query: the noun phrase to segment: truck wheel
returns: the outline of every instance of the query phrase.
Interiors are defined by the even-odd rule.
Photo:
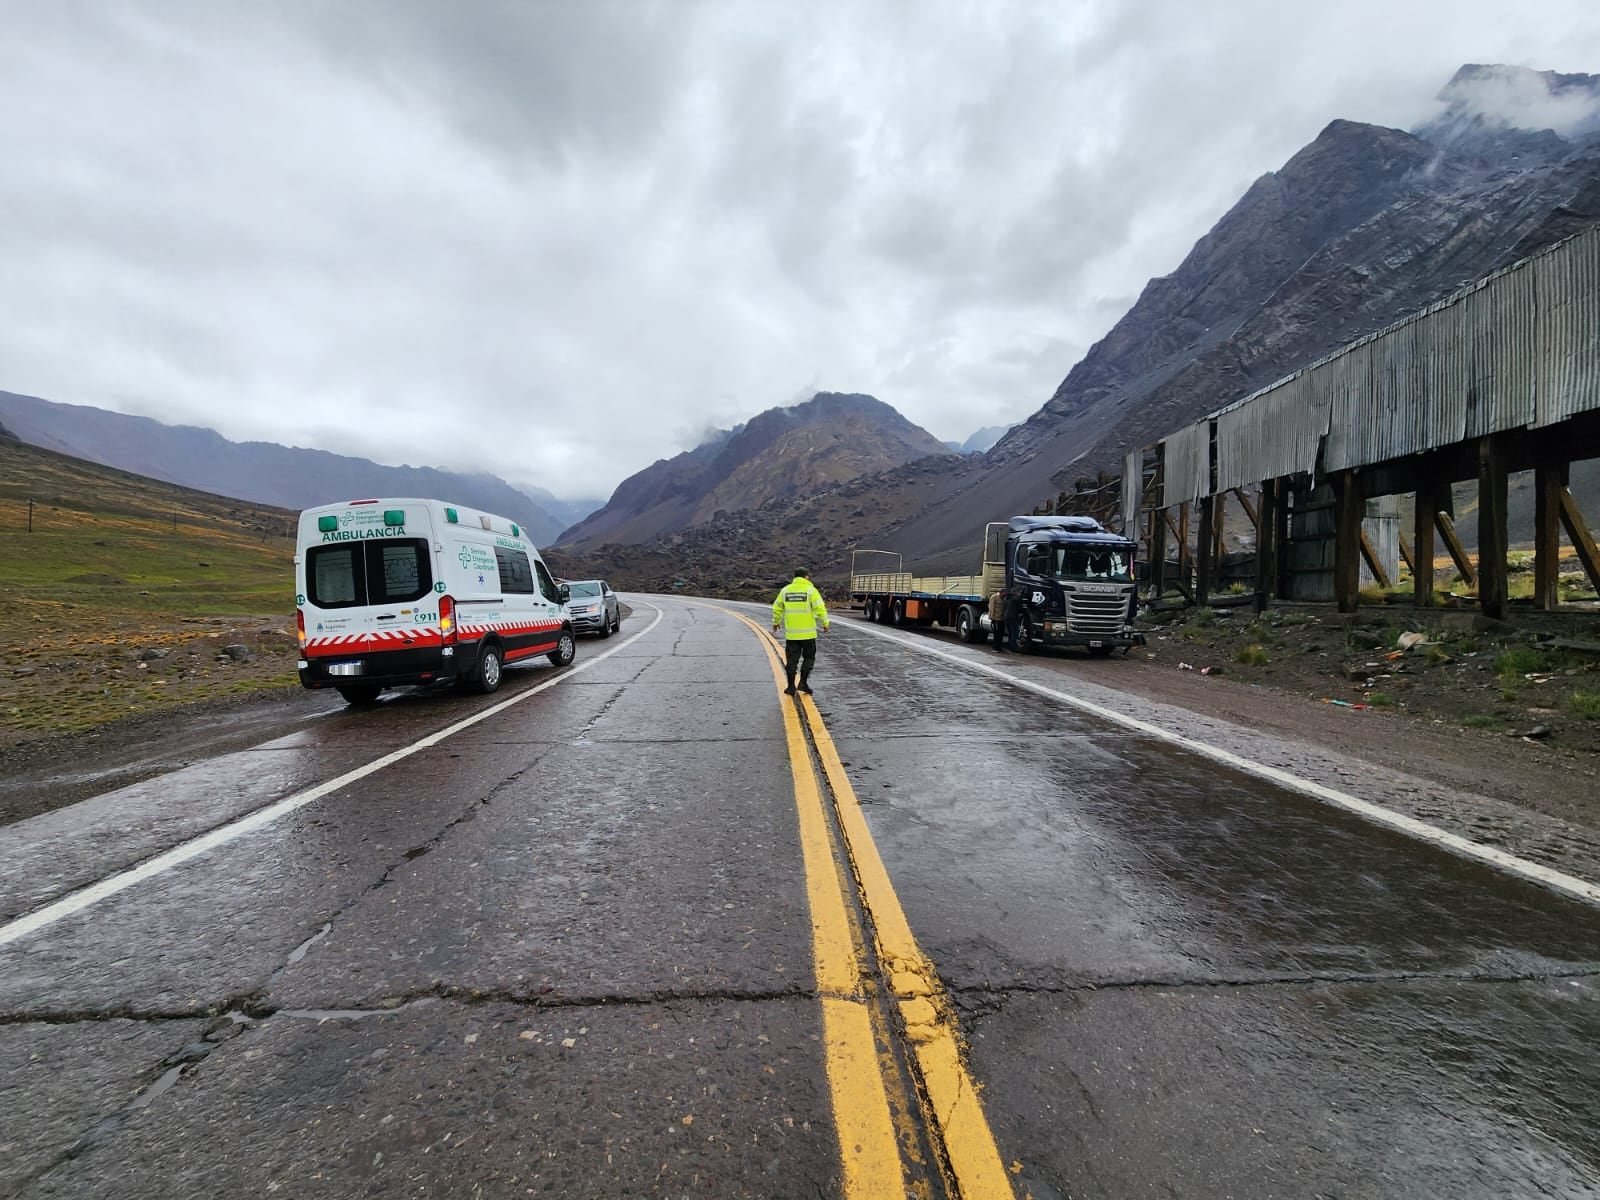
[[[889,617],[889,623],[895,627],[903,627],[906,623],[904,611],[904,604],[902,600],[897,599],[892,602]]]
[[[472,678],[473,689],[483,694],[490,694],[497,690],[502,680],[502,660],[500,648],[496,645],[486,644],[481,648]]]
[[[968,606],[963,606],[957,611],[956,624],[956,631],[959,642],[970,644],[976,640],[977,623],[974,617],[972,609]]]
[[[1025,654],[1033,653],[1035,649],[1033,641],[1033,633],[1030,620],[1025,614],[1018,617],[1017,646],[1018,651]]]
[[[875,623],[881,623],[882,617],[882,610],[880,601],[875,598],[868,600],[866,615],[868,621]]]
[[[574,660],[576,653],[576,646],[575,639],[570,630],[562,629],[556,648],[547,654],[549,661],[558,667],[563,667],[570,664]]]
[[[337,686],[336,689],[346,703],[353,707],[368,707],[375,704],[382,689],[378,685],[366,684],[347,684]]]

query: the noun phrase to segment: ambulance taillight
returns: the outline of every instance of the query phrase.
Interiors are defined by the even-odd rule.
[[[439,618],[443,644],[453,644],[456,639],[455,606],[453,598],[448,595],[441,595],[439,599]]]
[[[297,608],[296,613],[297,632],[299,645],[303,652],[307,639],[304,614],[302,610]]]

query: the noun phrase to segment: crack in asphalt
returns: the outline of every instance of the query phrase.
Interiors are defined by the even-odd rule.
[[[1501,974],[1476,972],[1424,971],[1362,972],[1315,972],[1232,978],[1222,977],[1207,979],[1163,978],[1066,983],[1019,982],[1002,986],[976,985],[958,986],[945,982],[946,989],[964,1012],[975,1019],[997,1014],[1013,996],[1063,995],[1083,993],[1152,990],[1189,990],[1202,991],[1330,984],[1370,984],[1443,981],[1491,986],[1535,982],[1590,980],[1600,982],[1600,970],[1592,966],[1567,971],[1535,971]]]

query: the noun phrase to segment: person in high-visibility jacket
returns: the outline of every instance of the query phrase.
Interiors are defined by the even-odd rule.
[[[810,582],[806,570],[797,570],[792,582],[779,591],[772,608],[774,635],[782,628],[786,641],[786,696],[795,694],[798,669],[798,692],[812,694],[808,678],[814,664],[818,631],[828,632],[829,621],[825,604],[819,590]]]

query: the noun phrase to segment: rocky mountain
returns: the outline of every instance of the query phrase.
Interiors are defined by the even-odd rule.
[[[359,496],[439,496],[516,519],[526,527],[537,545],[553,541],[563,524],[528,497],[494,475],[457,473],[426,467],[389,467],[364,459],[262,442],[233,443],[210,429],[168,425],[149,419],[0,391],[0,417],[23,442],[189,488],[295,510]]]
[[[1258,179],[1170,274],[1151,280],[1129,312],[1071,369],[1055,392],[1028,421],[1011,429],[986,455],[959,460],[931,476],[897,471],[862,483],[861,495],[842,504],[838,488],[797,504],[752,511],[742,528],[775,540],[779,558],[790,528],[807,531],[795,546],[830,547],[837,558],[852,544],[891,548],[931,570],[963,570],[983,522],[1025,512],[1095,470],[1120,471],[1124,449],[1148,443],[1553,242],[1600,222],[1600,77],[1473,65],[1462,68],[1441,94],[1440,115],[1412,132],[1336,119],[1278,170]],[[698,562],[715,562],[714,527],[692,539]]]
[[[562,534],[559,543],[579,553],[606,543],[641,543],[716,519],[717,514],[757,509],[773,500],[814,494],[828,487],[928,457],[950,458],[952,453],[934,437],[879,400],[860,394],[819,393],[809,401],[790,407],[769,409],[733,430],[719,431],[695,449],[658,462],[623,481],[605,506]]]

